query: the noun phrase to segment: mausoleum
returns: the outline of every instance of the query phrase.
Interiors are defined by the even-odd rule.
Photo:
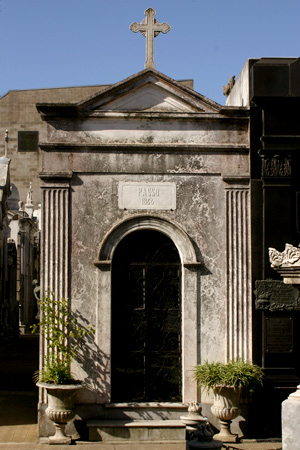
[[[159,408],[163,417],[179,417],[185,403],[197,400],[197,389],[192,370],[197,363],[209,359],[224,361],[228,358],[252,359],[252,316],[249,175],[249,111],[243,107],[222,107],[186,86],[157,71],[147,62],[144,70],[76,104],[37,104],[37,108],[47,126],[47,139],[39,144],[43,154],[41,175],[43,196],[42,290],[49,289],[70,300],[72,310],[80,315],[85,323],[94,324],[96,329],[95,343],[84,356],[83,364],[74,367],[75,374],[85,381],[85,389],[81,391],[79,401],[83,420],[112,416],[112,410],[128,411],[131,405],[136,414],[157,414],[155,408]]]
[[[41,293],[51,289],[58,297],[69,298],[71,309],[83,326],[94,325],[96,333],[72,368],[73,374],[84,382],[84,387],[77,395],[77,415],[73,427],[94,441],[108,438],[106,424],[112,420],[163,420],[173,437],[181,416],[190,402],[201,401],[203,412],[214,425],[218,426],[210,411],[212,398],[198,390],[193,375],[193,366],[206,360],[225,362],[239,357],[262,366],[266,375],[263,391],[250,408],[243,407],[241,415],[233,422],[233,431],[243,436],[245,420],[254,425],[256,436],[269,437],[280,434],[280,404],[295,389],[300,379],[299,273],[289,266],[279,267],[273,260],[285,260],[282,251],[299,246],[300,218],[299,148],[300,62],[299,58],[261,58],[248,60],[236,81],[233,76],[223,92],[229,97],[224,107],[193,90],[193,80],[178,81],[156,70],[154,59],[154,37],[171,29],[167,23],[160,24],[154,18],[155,12],[150,7],[142,23],[133,23],[130,29],[147,37],[145,69],[113,85],[11,92],[0,99],[1,131],[8,130],[6,148],[11,170],[12,194],[7,205],[24,197],[31,182],[33,187],[30,206],[36,210],[42,200],[41,239]],[[45,415],[47,395],[41,390],[39,400],[39,434],[46,437],[54,430]],[[41,342],[41,361],[48,347]]]

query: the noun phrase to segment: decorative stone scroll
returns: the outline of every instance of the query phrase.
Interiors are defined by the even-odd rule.
[[[278,272],[283,278],[284,284],[300,284],[300,247],[295,247],[290,244],[286,244],[284,252],[280,252],[273,248],[269,248],[269,258],[272,268]]]
[[[255,308],[258,310],[281,311],[287,311],[300,310],[300,298],[299,290],[293,286],[284,284],[282,281],[272,280],[257,280],[255,284],[255,289],[254,293],[256,298],[255,303]]]

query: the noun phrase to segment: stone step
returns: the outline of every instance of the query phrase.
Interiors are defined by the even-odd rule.
[[[186,437],[186,428],[180,420],[127,420],[91,420],[86,423],[89,430],[89,441],[154,441],[184,441]]]
[[[187,413],[188,405],[181,403],[159,402],[155,402],[139,403],[132,402],[128,403],[113,403],[105,404],[105,411],[103,419],[108,420],[136,421],[142,420],[179,420],[181,416]]]

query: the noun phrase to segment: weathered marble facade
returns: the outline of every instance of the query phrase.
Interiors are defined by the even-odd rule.
[[[50,288],[60,296],[69,297],[73,312],[79,312],[84,323],[92,323],[96,326],[95,344],[87,349],[83,364],[74,364],[74,373],[87,383],[79,398],[82,418],[105,417],[104,405],[111,403],[111,322],[112,263],[115,251],[122,239],[139,230],[155,230],[169,237],[179,252],[181,265],[182,351],[182,402],[196,401],[198,395],[192,372],[193,365],[206,359],[223,361],[235,357],[252,359],[251,287],[248,112],[245,108],[223,107],[153,69],[147,69],[75,105],[65,104],[38,104],[37,108],[48,127],[47,140],[39,144],[43,154],[41,177],[43,196],[42,275],[42,290]]]

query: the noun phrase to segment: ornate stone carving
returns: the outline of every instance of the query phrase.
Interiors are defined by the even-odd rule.
[[[272,268],[276,270],[284,279],[284,283],[289,284],[300,284],[300,247],[294,247],[290,244],[286,244],[284,252],[280,252],[273,248],[269,248],[269,258]]]
[[[262,161],[262,177],[291,177],[291,157],[284,157],[277,155],[273,155],[275,156],[269,157],[263,156]]]
[[[223,94],[227,97],[228,97],[235,83],[235,76],[233,75],[229,80],[228,84],[225,86],[223,86]]]
[[[300,304],[299,293],[298,289],[290,285],[285,285],[282,281],[272,280],[257,280],[255,284],[255,289],[254,293],[256,298],[255,304],[256,310],[285,311],[300,310]]]
[[[161,32],[165,34],[171,29],[170,25],[165,22],[161,24],[155,19],[156,11],[149,7],[144,13],[146,17],[140,24],[135,22],[130,25],[131,30],[136,33],[140,31],[146,38],[146,57],[145,68],[151,68],[155,69],[154,56],[154,38]]]
[[[269,257],[272,269],[273,268],[281,266],[288,266],[292,265],[296,266],[300,266],[300,249],[299,247],[295,247],[290,244],[285,244],[285,249],[282,253],[273,248],[269,248]]]
[[[203,420],[201,413],[202,408],[200,403],[193,401],[195,402],[189,402],[188,405],[188,414],[181,416],[180,417],[181,420],[186,427],[187,431],[192,432],[196,432],[198,424],[200,424]]]

